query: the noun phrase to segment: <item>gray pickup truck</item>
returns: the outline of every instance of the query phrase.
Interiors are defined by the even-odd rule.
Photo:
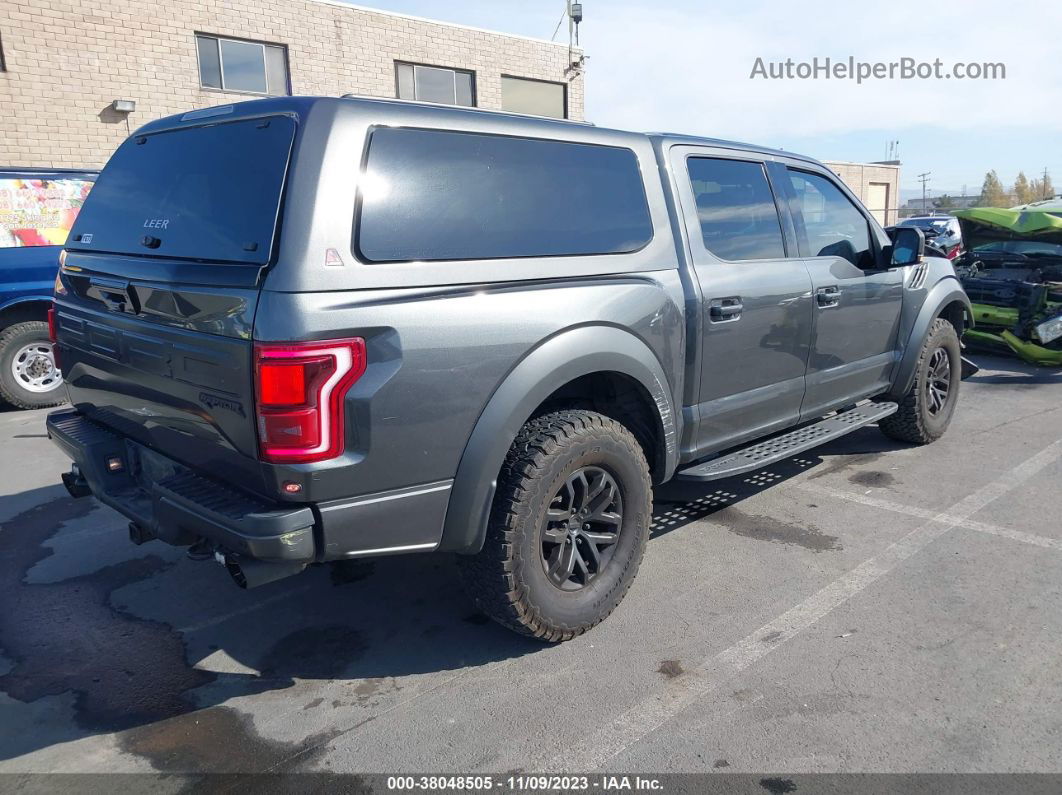
[[[884,231],[835,175],[814,160],[781,151],[698,137],[636,134],[553,120],[376,99],[283,98],[199,110],[149,123],[124,142],[106,166],[70,233],[51,321],[72,407],[49,415],[48,434],[75,463],[62,480],[74,496],[91,495],[130,518],[130,539],[188,546],[192,557],[219,560],[244,588],[279,579],[316,564],[366,556],[435,551],[456,552],[464,581],[479,607],[507,627],[549,641],[571,639],[604,619],[620,602],[637,571],[651,529],[652,485],[673,479],[710,481],[754,470],[874,422],[892,437],[923,445],[941,436],[951,419],[959,390],[960,345],[971,307],[947,259],[926,256],[918,229]]]

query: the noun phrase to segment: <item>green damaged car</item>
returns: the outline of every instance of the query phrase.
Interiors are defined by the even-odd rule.
[[[1062,200],[1050,200],[1015,209],[977,208],[954,212],[961,226],[965,251],[954,262],[956,272],[972,302],[976,328],[967,331],[964,340],[970,347],[1014,354],[1034,365],[1062,367]]]

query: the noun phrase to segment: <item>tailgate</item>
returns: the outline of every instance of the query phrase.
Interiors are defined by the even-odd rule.
[[[263,466],[258,459],[253,387],[253,324],[263,272],[275,256],[279,212],[297,125],[293,117],[282,114],[167,127],[128,138],[108,162],[72,228],[55,298],[58,353],[72,404],[87,417],[205,474],[218,476],[252,491],[264,491]]]
[[[264,488],[257,456],[257,437],[254,423],[251,324],[257,300],[257,289],[172,288],[64,271],[67,295],[58,297],[55,306],[60,360],[72,404],[88,417],[201,471],[229,474],[257,492]],[[183,327],[168,324],[156,315],[144,315],[143,306],[153,304],[159,307],[180,307]],[[91,296],[104,291],[115,306],[121,293],[141,307],[141,316],[117,310]]]

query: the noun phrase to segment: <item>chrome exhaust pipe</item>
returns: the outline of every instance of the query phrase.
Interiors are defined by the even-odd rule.
[[[218,557],[234,581],[240,588],[249,589],[270,583],[302,572],[308,565],[304,562],[270,562],[251,559],[240,559],[231,555],[221,555],[219,552]]]
[[[138,546],[157,538],[154,532],[133,522],[129,522],[128,527],[129,537],[131,542]]]
[[[92,495],[91,489],[76,465],[74,465],[69,472],[65,472],[61,474],[61,479],[64,486],[72,498],[80,498]]]

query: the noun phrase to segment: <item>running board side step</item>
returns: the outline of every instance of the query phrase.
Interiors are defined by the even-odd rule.
[[[833,415],[818,422],[722,455],[709,461],[691,466],[676,473],[675,479],[689,481],[712,481],[737,475],[772,464],[845,435],[866,425],[880,420],[898,411],[898,404],[894,402],[866,403]]]

